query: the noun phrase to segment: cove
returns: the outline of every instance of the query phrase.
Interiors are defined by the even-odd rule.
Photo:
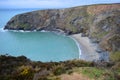
[[[32,60],[37,61],[47,62],[52,61],[57,61],[55,62],[69,60],[74,59],[78,59],[79,57],[79,51],[78,46],[77,46],[75,41],[69,37],[63,35],[52,33],[54,32],[22,32],[6,31],[1,31],[0,34],[0,54],[5,53],[6,55],[6,53],[13,56],[18,56],[22,55],[26,56]]]
[[[0,10],[1,15],[0,18],[0,55],[7,54],[14,56],[18,56],[23,55],[27,57],[32,60],[37,61],[47,62],[52,61],[62,61],[74,59],[78,59],[79,57],[79,49],[76,43],[72,38],[63,35],[52,33],[54,32],[29,32],[11,31],[7,31],[3,30],[3,28],[10,19],[14,16],[18,14],[24,13],[27,12],[35,10],[33,9],[17,9],[13,10],[12,9],[8,10]]]

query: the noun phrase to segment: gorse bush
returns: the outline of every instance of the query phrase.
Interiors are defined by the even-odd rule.
[[[13,79],[20,80],[32,80],[34,75],[34,71],[31,66],[27,66],[23,65],[19,67],[18,68],[16,72],[16,75],[14,72]]]

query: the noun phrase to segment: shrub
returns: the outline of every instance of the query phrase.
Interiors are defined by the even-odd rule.
[[[24,66],[24,65],[18,68],[18,74],[15,75],[15,79],[20,80],[32,80],[34,75],[34,71],[33,71],[31,66]]]
[[[117,62],[112,68],[112,70],[114,73],[115,78],[118,80],[120,80],[120,62]]]
[[[60,74],[65,73],[65,69],[64,65],[60,64],[62,65],[54,66],[53,67],[53,71],[54,75],[62,75]]]
[[[115,51],[117,52],[112,52],[110,55],[110,59],[115,62],[116,62],[120,61],[120,51]]]

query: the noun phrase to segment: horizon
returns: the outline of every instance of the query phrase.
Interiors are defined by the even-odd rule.
[[[68,0],[50,0],[52,1],[46,0],[23,0],[19,1],[15,0],[1,0],[0,3],[0,9],[30,9],[31,8],[36,9],[34,8],[39,9],[52,9],[65,8],[74,7],[88,5],[103,4],[119,4],[120,2],[119,0],[113,0],[115,1],[111,0],[103,0],[99,1],[95,0],[86,0],[88,1],[84,0],[85,1],[79,0],[75,0],[77,1],[72,0],[66,1]]]

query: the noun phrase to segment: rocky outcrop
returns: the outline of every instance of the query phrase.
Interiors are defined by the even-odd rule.
[[[115,52],[116,51],[120,51],[120,4],[105,4],[101,5],[95,5],[76,7],[64,9],[48,10],[43,10],[26,13],[17,15],[12,18],[7,24],[4,29],[17,30],[34,30],[41,31],[39,30],[57,31],[61,30],[63,31],[67,34],[83,33],[85,35],[89,37],[100,44],[100,47],[104,50]]]

